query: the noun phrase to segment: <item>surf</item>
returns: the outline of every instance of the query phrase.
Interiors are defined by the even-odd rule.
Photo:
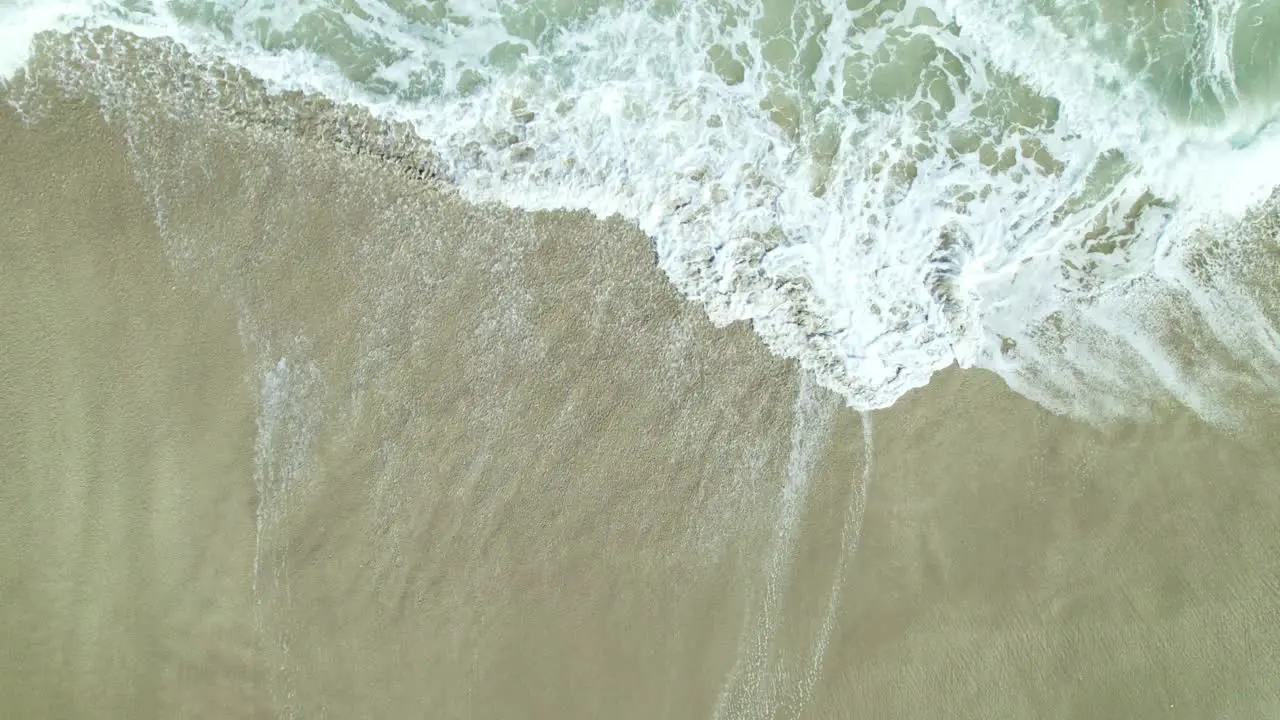
[[[1219,377],[1244,372],[1264,378],[1280,367],[1269,341],[1277,316],[1254,278],[1280,170],[1280,3],[1209,0],[1135,8],[1119,4],[888,0],[727,2],[438,2],[264,3],[128,1],[50,4],[28,0],[0,8],[6,50],[0,70],[12,78],[29,58],[23,52],[40,33],[71,33],[87,64],[124,35],[92,33],[99,26],[178,47],[210,65],[242,66],[275,92],[300,91],[361,108],[379,119],[408,126],[431,150],[430,174],[453,184],[467,199],[533,210],[566,209],[627,218],[651,236],[658,263],[676,288],[720,325],[748,321],[771,351],[792,359],[859,411],[887,407],[949,365],[988,368],[1041,405],[1095,420],[1140,414],[1166,395],[1228,423],[1224,382],[1199,378],[1160,320],[1197,323],[1224,359]],[[1254,339],[1228,336],[1224,312],[1248,312]],[[1190,309],[1172,320],[1166,309],[1187,301]],[[1214,262],[1211,283],[1194,266]]]

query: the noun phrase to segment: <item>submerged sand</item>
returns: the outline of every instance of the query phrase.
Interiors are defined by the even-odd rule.
[[[747,327],[714,328],[655,270],[647,241],[622,222],[467,205],[439,186],[318,139],[194,118],[108,123],[91,97],[53,96],[51,110],[27,127],[8,109],[0,119],[0,710],[5,717],[856,718],[1260,718],[1280,712],[1280,455],[1264,426],[1249,440],[1225,435],[1180,412],[1103,430],[1049,414],[984,372],[945,372],[889,410],[862,417],[767,353]]]

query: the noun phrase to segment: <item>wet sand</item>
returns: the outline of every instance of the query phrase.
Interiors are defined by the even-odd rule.
[[[0,707],[6,717],[868,718],[1258,718],[1280,710],[1280,452],[1262,440],[1232,439],[1183,413],[1101,430],[1045,412],[984,372],[947,372],[891,409],[864,418],[766,352],[746,327],[715,328],[668,287],[641,235],[620,222],[472,206],[375,158],[266,128],[187,119],[105,122],[91,100],[55,97],[45,118],[25,129],[8,109],[0,120],[0,450]]]

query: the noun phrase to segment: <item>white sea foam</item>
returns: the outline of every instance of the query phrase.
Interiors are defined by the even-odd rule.
[[[955,0],[638,3],[454,2],[419,6],[363,0],[344,10],[311,3],[150,2],[38,3],[27,1],[0,9],[0,72],[15,70],[34,31],[106,24],[146,37],[172,37],[197,55],[239,63],[276,88],[302,90],[365,106],[377,116],[410,122],[431,145],[464,195],[530,209],[564,208],[627,216],[654,239],[659,262],[675,285],[720,324],[747,319],[772,350],[799,361],[855,408],[883,408],[949,364],[990,366],[1034,398],[1065,411],[1122,415],[1134,409],[1108,355],[1148,362],[1143,378],[1204,412],[1215,404],[1211,389],[1159,359],[1167,353],[1135,317],[1095,319],[1103,306],[1129,313],[1132,303],[1117,301],[1141,278],[1148,289],[1172,276],[1156,270],[1206,224],[1230,229],[1280,182],[1280,89],[1248,74],[1234,36],[1278,19],[1227,0],[1213,0],[1208,15],[1173,3],[1161,11],[1087,3]],[[1071,373],[1047,380],[1044,373],[1063,346],[1046,348],[1045,322],[1067,313],[1098,360],[1074,359]],[[1099,338],[1113,337],[1136,352],[1098,350]],[[1184,31],[1185,38],[1155,31],[1153,23]],[[1132,296],[1159,306],[1159,291]],[[1261,65],[1280,51],[1262,45]]]
[[[68,30],[79,25],[84,17],[93,11],[85,3],[74,0],[63,2],[42,2],[38,0],[18,0],[0,6],[0,80],[10,78],[29,62],[33,37],[42,32]]]

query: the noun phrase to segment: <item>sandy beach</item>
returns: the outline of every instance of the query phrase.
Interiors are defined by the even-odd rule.
[[[888,410],[860,416],[766,350],[747,326],[715,327],[656,270],[647,238],[621,221],[473,205],[375,155],[346,153],[324,138],[190,115],[105,120],[94,97],[44,88],[45,106],[25,126],[12,108],[0,114],[0,675],[0,714],[14,718],[1040,718],[1260,718],[1280,713],[1280,459],[1271,426],[1244,440],[1206,426],[1187,411],[1100,429],[1046,412],[984,371],[947,371]]]

